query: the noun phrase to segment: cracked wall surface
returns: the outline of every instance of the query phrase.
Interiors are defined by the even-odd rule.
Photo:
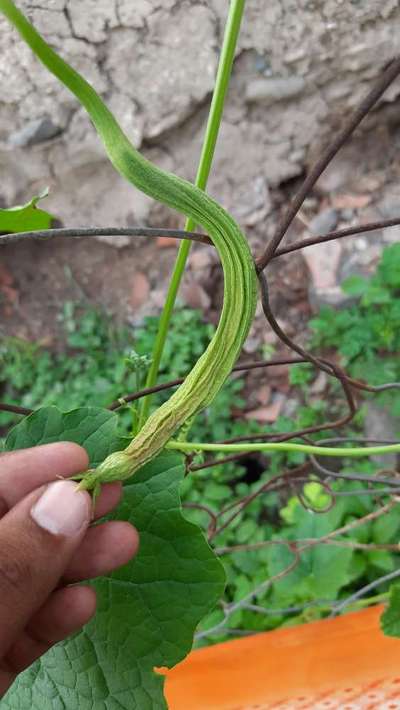
[[[359,100],[378,73],[396,55],[400,25],[400,0],[248,0],[226,111],[209,190],[248,227],[264,219],[270,208],[269,189],[301,173],[317,150]],[[229,2],[222,0],[19,0],[18,4],[52,45],[96,87],[118,118],[131,139],[163,167],[194,179]],[[76,101],[35,59],[2,17],[0,21],[0,203],[10,205],[49,184],[52,192],[45,205],[69,225],[124,225],[149,222],[158,214],[151,201],[123,181],[109,165],[88,118]],[[385,94],[385,102],[394,102],[400,90],[398,82]]]

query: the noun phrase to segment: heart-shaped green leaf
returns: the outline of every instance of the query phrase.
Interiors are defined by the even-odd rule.
[[[98,611],[93,621],[71,639],[58,645],[20,676],[2,702],[2,710],[162,710],[167,707],[163,694],[163,677],[153,671],[153,667],[171,667],[184,658],[191,648],[195,628],[203,616],[213,607],[223,591],[225,579],[223,569],[206,542],[199,528],[188,522],[181,514],[179,489],[184,473],[181,457],[171,452],[165,452],[137,472],[125,488],[124,499],[114,517],[131,521],[139,530],[141,541],[139,553],[132,562],[110,575],[94,582],[98,597]],[[10,434],[6,443],[7,449],[31,446],[56,440],[71,440],[86,446],[93,463],[101,453],[119,448],[121,442],[116,433],[117,416],[105,410],[87,408],[64,414],[53,406],[38,411],[18,424]]]
[[[82,407],[64,413],[55,406],[48,406],[40,409],[25,418],[11,430],[6,440],[5,449],[9,451],[60,441],[69,441],[77,443],[84,447],[88,454],[91,466],[96,466],[111,453],[125,447],[129,443],[127,439],[118,435],[118,416],[107,410],[96,407]]]

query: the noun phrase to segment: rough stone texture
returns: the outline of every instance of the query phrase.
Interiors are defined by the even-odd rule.
[[[400,24],[399,0],[295,0],[248,0],[230,94],[209,191],[224,203],[248,227],[264,220],[271,207],[270,188],[298,174],[358,100],[382,68],[397,53]],[[206,109],[214,79],[228,4],[225,0],[20,0],[19,4],[46,37],[103,95],[135,144],[160,159],[160,164],[193,179],[204,129]],[[128,186],[107,165],[102,148],[86,116],[69,93],[42,68],[4,20],[0,18],[0,166],[2,170],[0,197],[7,205],[28,197],[39,188],[49,183],[53,194],[46,204],[68,224],[127,224],[151,221],[151,203]],[[386,94],[385,101],[394,101],[400,90],[398,81]]]

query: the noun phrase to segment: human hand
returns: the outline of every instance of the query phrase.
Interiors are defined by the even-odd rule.
[[[88,622],[95,612],[96,601],[94,589],[88,586],[68,586],[77,582],[104,574],[128,562],[138,549],[138,533],[128,522],[109,521],[89,528],[91,520],[91,498],[86,491],[76,491],[76,484],[72,481],[57,480],[58,475],[65,478],[85,470],[89,463],[84,449],[73,443],[61,442],[0,455],[0,698],[4,694],[15,679],[16,675],[30,665],[54,644],[62,640]],[[104,486],[95,508],[95,519],[102,517],[115,507],[121,497],[121,484],[113,483]]]

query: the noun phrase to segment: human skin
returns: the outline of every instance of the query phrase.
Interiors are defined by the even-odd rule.
[[[90,528],[90,523],[109,513],[119,503],[122,488],[118,482],[103,486],[92,516],[92,499],[86,491],[76,491],[76,484],[67,478],[87,469],[88,461],[86,451],[74,443],[60,442],[0,455],[0,698],[6,692],[18,674],[30,665],[53,645],[80,629],[95,614],[96,598],[94,588],[75,584],[107,573],[129,561],[138,550],[138,532],[128,522],[108,521]]]

